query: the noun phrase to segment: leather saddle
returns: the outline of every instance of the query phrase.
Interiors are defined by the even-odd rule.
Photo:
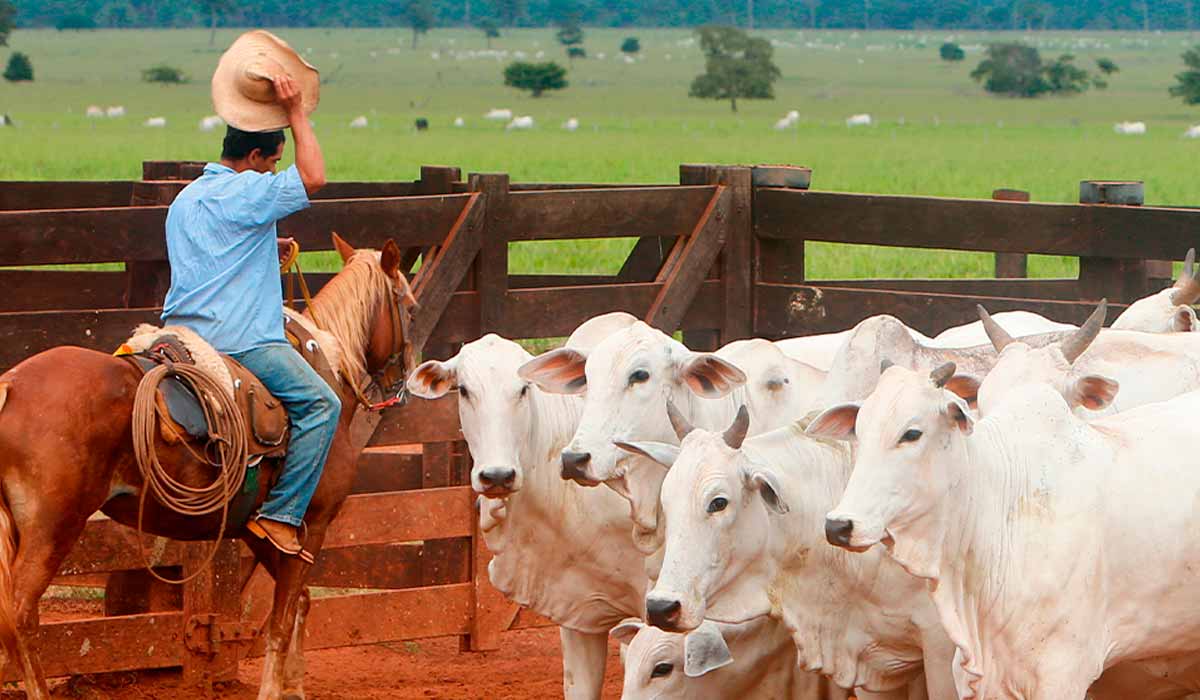
[[[255,375],[231,357],[221,355],[233,378],[235,400],[247,429],[248,455],[252,463],[264,458],[283,457],[286,453],[289,428],[289,419],[282,402],[272,395]],[[164,433],[164,437],[173,433],[203,443],[208,442],[210,431],[201,402],[193,388],[178,376],[170,376],[159,385],[156,401],[160,418],[168,418],[175,424],[172,431]],[[190,352],[175,335],[164,334],[153,341],[147,351],[123,356],[144,374],[158,365],[166,363],[195,364]],[[336,375],[316,340],[304,326],[285,317],[285,334],[290,343],[326,382],[336,388]]]

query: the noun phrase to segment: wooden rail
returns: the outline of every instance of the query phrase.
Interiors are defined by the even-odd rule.
[[[678,186],[512,183],[506,174],[464,174],[456,168],[427,165],[413,182],[330,184],[311,208],[282,222],[281,233],[297,237],[306,250],[329,250],[332,229],[357,246],[378,246],[393,238],[406,252],[406,263],[422,262],[412,282],[422,306],[412,327],[426,357],[449,357],[461,343],[490,331],[514,338],[562,337],[594,314],[624,309],[667,331],[683,330],[686,342],[700,350],[752,335],[775,337],[844,330],[870,314],[890,313],[927,334],[974,319],[976,302],[994,311],[1028,309],[1061,321],[1081,322],[1101,295],[1117,308],[1163,283],[1164,269],[1142,261],[1180,258],[1195,242],[1200,209],[1144,207],[1138,183],[1085,183],[1079,204],[1030,203],[1026,193],[998,190],[991,201],[807,191],[810,173],[801,169],[683,165]],[[373,591],[318,598],[310,613],[306,647],[318,648],[460,634],[470,650],[496,648],[505,630],[549,622],[504,600],[486,581],[487,552],[479,533],[454,400],[411,403],[355,425],[364,450],[352,495],[332,527],[310,581],[315,585]],[[163,229],[168,204],[204,166],[194,162],[147,162],[136,182],[0,183],[0,268],[0,358],[0,369],[55,345],[74,344],[109,352],[137,323],[156,320],[169,279]],[[44,625],[38,642],[50,675],[183,666],[186,680],[201,686],[232,674],[239,659],[262,651],[256,644],[199,646],[189,632],[204,618],[255,630],[269,609],[270,584],[261,570],[247,579],[252,560],[241,545],[225,544],[213,570],[181,589],[151,582],[143,573],[132,530],[96,518],[62,567],[62,582],[105,583],[108,617]],[[996,279],[809,280],[804,271],[804,245],[808,240],[999,253]],[[637,241],[619,273],[610,275],[508,274],[508,246],[512,241],[635,237]],[[1080,275],[1074,279],[1023,279],[1026,253],[1080,256]],[[156,566],[187,573],[198,567],[205,546],[148,538]],[[10,269],[63,264],[119,263],[113,270]],[[319,290],[332,275],[312,274],[310,284]]]

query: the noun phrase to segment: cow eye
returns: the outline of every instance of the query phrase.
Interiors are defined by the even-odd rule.
[[[672,663],[659,663],[655,665],[652,671],[651,678],[658,678],[670,675],[673,671],[674,665]]]
[[[901,443],[905,443],[914,442],[920,439],[923,435],[922,431],[915,429],[908,429],[901,437],[899,441]]]
[[[527,396],[529,388],[529,385],[524,385],[521,389],[520,394],[519,394],[521,398],[523,398]]]
[[[458,388],[458,392],[461,398],[469,400],[470,396],[468,389],[464,386],[460,385]]]
[[[716,513],[725,510],[728,505],[728,500],[723,497],[717,497],[712,500],[707,507],[707,513]]]
[[[643,369],[639,369],[630,374],[629,380],[629,384],[641,383],[649,380],[649,372]]]

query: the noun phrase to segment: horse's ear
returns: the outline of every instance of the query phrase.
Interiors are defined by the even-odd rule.
[[[336,232],[332,232],[332,240],[335,248],[341,257],[344,263],[349,261],[350,259],[356,252],[354,248],[340,237]]]
[[[395,277],[397,271],[401,262],[401,254],[399,249],[394,240],[389,239],[385,244],[382,250],[381,257],[381,266],[383,270],[388,277]]]

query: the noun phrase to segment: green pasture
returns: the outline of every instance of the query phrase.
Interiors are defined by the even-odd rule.
[[[333,179],[414,180],[421,164],[457,165],[468,171],[506,171],[516,180],[666,183],[676,181],[680,162],[800,164],[813,167],[815,189],[986,198],[995,187],[1028,189],[1038,201],[1073,201],[1080,179],[1144,179],[1150,204],[1200,203],[1196,158],[1200,142],[1181,138],[1200,113],[1166,94],[1190,40],[1186,34],[1054,33],[1028,34],[769,31],[783,75],[773,101],[742,102],[736,115],[726,103],[688,99],[687,86],[703,61],[689,31],[586,29],[589,58],[570,65],[568,90],[535,100],[502,86],[501,70],[519,51],[529,60],[565,60],[550,28],[507,31],[493,46],[501,54],[485,55],[482,32],[435,28],[413,51],[407,30],[304,29],[279,32],[323,72],[322,104],[314,118]],[[9,47],[31,55],[37,79],[33,84],[0,84],[0,111],[12,115],[17,128],[0,129],[0,179],[127,179],[137,177],[142,159],[213,159],[219,152],[219,133],[202,133],[197,122],[211,112],[207,80],[221,50],[238,32],[222,29],[212,50],[205,30],[84,32],[17,31]],[[1015,38],[1037,45],[1047,57],[1070,52],[1088,69],[1099,56],[1112,58],[1121,68],[1108,89],[1073,98],[1011,99],[989,97],[967,77],[987,41]],[[809,244],[810,277],[990,276],[988,255]],[[512,271],[612,272],[619,266],[628,241],[578,242],[513,246]],[[194,78],[187,86],[158,86],[140,82],[140,70],[160,62],[180,66]],[[502,124],[481,119],[491,107],[507,107],[538,122],[531,132],[506,132]],[[1074,275],[1073,259],[1036,258],[1030,268],[1036,276]],[[967,60],[952,66],[937,59],[937,47],[949,38],[967,48]],[[129,114],[123,119],[87,119],[84,112],[91,105],[123,105]],[[639,36],[644,50],[631,64],[617,50],[624,36]],[[1117,136],[1114,121],[1146,121],[1150,132],[1143,136]],[[792,108],[801,113],[799,126],[777,133],[772,124]],[[876,120],[871,127],[846,128],[845,117],[865,111]],[[151,129],[141,124],[154,115],[167,118],[167,128]],[[417,117],[429,118],[431,130],[419,134],[412,125]],[[559,128],[571,116],[582,122],[575,134]],[[348,128],[359,114],[370,120],[366,129]]]

